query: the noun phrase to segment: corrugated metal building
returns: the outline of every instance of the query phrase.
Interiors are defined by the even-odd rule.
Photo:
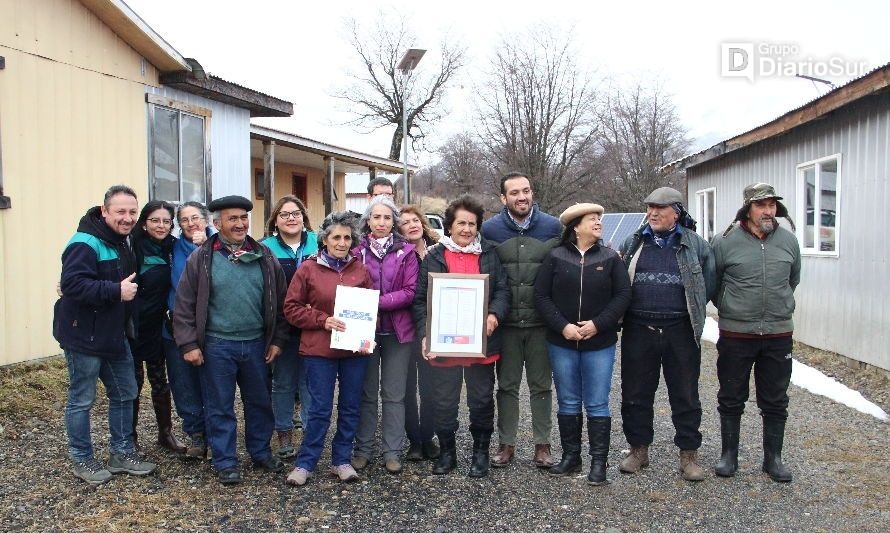
[[[883,214],[890,205],[890,65],[886,65],[770,122],[670,165],[686,169],[688,181],[688,204],[698,220],[699,232],[708,238],[725,230],[742,204],[742,188],[754,182],[770,182],[784,199],[794,221],[803,256],[802,281],[796,291],[795,338],[808,345],[827,350],[890,371],[890,281],[890,248],[884,244]]]

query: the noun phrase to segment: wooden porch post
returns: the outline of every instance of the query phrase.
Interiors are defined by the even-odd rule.
[[[331,213],[334,209],[333,203],[334,199],[334,170],[336,161],[333,157],[325,156],[324,161],[325,165],[323,181],[323,200],[325,211],[325,216]]]
[[[369,182],[375,180],[377,177],[377,168],[375,167],[369,167]]]
[[[264,153],[263,191],[264,203],[264,210],[263,223],[267,220],[271,214],[274,202],[274,178],[275,154],[274,156],[275,141],[268,141],[263,141]],[[264,235],[269,236],[268,228],[264,228]]]

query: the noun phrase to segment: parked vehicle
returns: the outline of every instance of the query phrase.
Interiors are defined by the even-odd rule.
[[[432,231],[436,233],[440,238],[444,236],[444,223],[443,219],[440,215],[432,213],[426,213],[425,215]]]

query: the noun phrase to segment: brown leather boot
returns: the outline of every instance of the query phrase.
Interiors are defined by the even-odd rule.
[[[680,466],[680,470],[684,479],[688,481],[701,481],[705,478],[705,473],[701,466],[697,462],[697,450],[682,450],[679,452]]]
[[[508,466],[510,462],[512,462],[514,455],[515,449],[514,445],[502,444],[499,447],[498,451],[490,460],[491,466],[498,468],[502,468]]]
[[[157,442],[159,446],[178,454],[184,454],[188,449],[186,445],[182,442],[173,434],[172,423],[172,414],[171,397],[169,391],[166,394],[152,397],[152,401],[158,426],[158,437]]]
[[[642,445],[640,446],[632,446],[630,452],[625,458],[620,461],[619,468],[622,473],[637,473],[640,469],[649,466],[648,445]]]
[[[555,464],[554,460],[551,453],[551,447],[549,443],[545,444],[535,444],[535,452],[533,460],[536,467],[541,468],[549,468]]]

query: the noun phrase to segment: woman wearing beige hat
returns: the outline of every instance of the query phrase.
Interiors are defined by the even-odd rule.
[[[552,250],[541,266],[535,283],[536,305],[548,328],[548,350],[557,393],[558,421],[563,452],[561,462],[550,468],[550,475],[561,476],[581,471],[581,435],[583,424],[582,404],[587,414],[591,461],[588,483],[595,485],[607,484],[606,467],[610,440],[611,420],[608,404],[619,322],[630,302],[631,288],[627,271],[616,252],[601,244],[603,207],[592,202],[570,206],[560,215],[560,222],[565,226],[560,245]]]

